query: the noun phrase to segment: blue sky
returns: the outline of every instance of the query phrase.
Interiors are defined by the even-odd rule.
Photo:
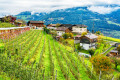
[[[25,11],[40,12],[48,12],[53,11],[59,9],[63,9],[75,7],[86,6],[91,5],[91,7],[88,7],[88,9],[94,12],[97,12],[101,14],[107,14],[118,9],[120,9],[120,7],[106,7],[102,5],[108,5],[113,4],[120,5],[120,0],[0,0],[0,16],[9,15],[7,14],[15,15],[21,12]]]

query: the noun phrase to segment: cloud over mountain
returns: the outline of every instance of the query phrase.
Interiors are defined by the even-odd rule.
[[[110,12],[118,9],[118,6],[117,8],[113,8],[107,7],[109,8],[104,7],[104,5],[109,5],[113,4],[120,5],[120,0],[0,0],[0,15],[12,14],[14,15],[24,11],[29,11],[42,12],[46,12],[53,11],[59,9],[64,9],[73,7],[88,6],[93,6],[88,8],[88,9],[95,12],[102,13],[102,14],[104,13],[108,13]],[[101,5],[102,5],[102,7],[98,7]],[[97,9],[97,10],[94,9],[98,8]],[[107,12],[104,11],[107,10]]]

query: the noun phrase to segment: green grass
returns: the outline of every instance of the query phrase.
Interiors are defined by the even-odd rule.
[[[110,41],[119,42],[120,42],[120,39],[113,38],[111,37],[101,36],[102,39]]]
[[[16,26],[10,23],[2,22],[0,22],[0,28],[5,28],[10,27],[14,27]]]
[[[116,47],[111,47],[109,50],[104,53],[104,55],[107,55],[110,51],[114,49]]]

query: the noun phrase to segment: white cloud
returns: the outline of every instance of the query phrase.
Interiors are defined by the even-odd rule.
[[[90,9],[88,10],[102,14],[108,14],[119,9],[120,9],[120,7],[110,7],[98,6],[92,6],[87,8]]]
[[[99,10],[97,11],[93,10],[95,9],[95,6],[103,5],[108,4],[115,4],[120,5],[120,0],[0,0],[0,15],[12,14],[14,15],[19,13],[23,11],[29,11],[42,12],[46,12],[53,11],[59,9],[64,9],[73,7],[84,6],[92,5],[93,7],[88,8],[92,11],[99,12],[103,11],[99,7],[100,11]],[[108,12],[109,12],[114,11],[111,9],[107,8]],[[107,13],[107,12],[103,12],[103,13]],[[105,7],[104,9],[106,9]]]

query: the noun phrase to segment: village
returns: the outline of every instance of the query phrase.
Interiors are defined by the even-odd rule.
[[[71,46],[75,46],[75,44],[79,45],[80,49],[83,49],[83,52],[85,52],[89,50],[94,49],[94,50],[96,49],[98,45],[97,43],[100,39],[99,40],[100,33],[101,35],[100,31],[99,31],[95,33],[94,31],[90,32],[87,28],[89,26],[82,24],[73,24],[75,25],[69,24],[60,24],[58,23],[54,24],[50,24],[44,25],[46,24],[42,21],[29,21],[26,23],[22,20],[18,19],[17,21],[16,18],[17,17],[10,16],[6,16],[2,18],[0,18],[1,23],[2,22],[6,22],[5,21],[9,20],[9,23],[14,24],[19,27],[2,28],[0,28],[0,35],[2,39],[9,38],[12,36],[20,34],[31,29],[35,29],[44,30],[44,28],[49,29],[48,32],[50,35],[51,33],[53,37],[58,41],[63,42]],[[115,56],[119,57],[120,56],[118,51],[117,48],[118,47],[120,43],[115,42],[109,45],[111,46],[107,48],[109,49],[103,50],[105,51],[101,53],[109,52],[105,55],[110,56]],[[24,27],[20,27],[23,25],[24,25]],[[62,39],[67,39],[69,40],[64,40]],[[9,35],[10,36],[5,36],[5,35]],[[87,54],[82,53],[85,55]],[[92,55],[87,55],[90,56]],[[112,46],[112,50],[111,48]],[[80,51],[79,49],[78,51]],[[113,48],[114,47],[116,48]]]
[[[95,32],[94,30],[90,31],[88,29],[89,26],[82,24],[58,24],[60,23],[52,24],[47,24],[46,26],[44,21],[33,21],[31,20],[26,23],[22,20],[16,20],[16,17],[10,16],[6,16],[2,18],[0,18],[1,24],[3,21],[3,23],[7,21],[8,22],[11,24],[15,25],[17,27],[14,27],[0,28],[0,38],[4,40],[3,41],[7,39],[13,39],[11,38],[16,37],[28,31],[33,30],[38,30],[43,31],[52,36],[57,42],[62,43],[62,44],[73,48],[74,52],[77,52],[79,56],[83,56],[87,59],[86,60],[83,64],[85,65],[85,64],[89,65],[88,62],[89,62],[88,59],[95,55],[100,54],[104,55],[108,57],[117,59],[120,58],[120,43],[118,42],[108,40],[107,37],[105,37],[103,38],[104,35],[99,31],[97,31]],[[115,65],[117,66],[119,65],[117,61],[116,61]],[[91,67],[91,64],[90,65]]]

